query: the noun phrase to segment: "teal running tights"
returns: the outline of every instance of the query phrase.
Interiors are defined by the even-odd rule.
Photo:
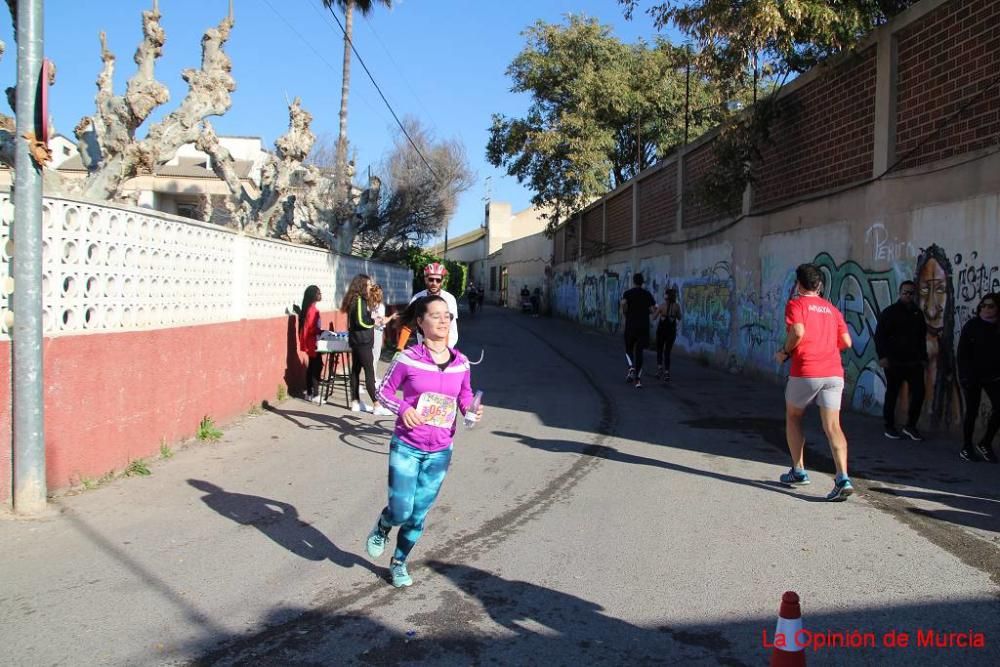
[[[388,478],[388,504],[382,511],[379,520],[380,526],[387,534],[392,526],[400,526],[393,559],[404,562],[423,531],[427,514],[436,499],[448,470],[452,454],[452,448],[434,452],[427,452],[414,448],[394,435],[390,442]]]

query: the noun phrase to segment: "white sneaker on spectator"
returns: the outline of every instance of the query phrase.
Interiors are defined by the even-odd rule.
[[[350,410],[353,412],[362,412],[363,408],[361,404],[357,401],[352,401],[350,405]]]
[[[363,401],[359,401],[359,407],[361,412],[365,412],[368,413],[372,412],[372,407],[367,405]]]
[[[309,398],[310,402],[315,403],[313,404],[321,405],[325,402],[321,393],[316,395]]]
[[[392,412],[380,404],[374,408],[373,414],[377,416],[393,416]]]

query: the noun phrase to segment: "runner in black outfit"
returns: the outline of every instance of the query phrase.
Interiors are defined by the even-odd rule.
[[[676,339],[681,310],[677,300],[677,289],[672,287],[665,291],[665,301],[656,308],[655,316],[659,321],[656,332],[657,376],[666,381],[670,381],[671,357],[672,349]]]
[[[641,377],[644,349],[648,346],[649,340],[650,317],[656,306],[653,296],[643,287],[644,279],[641,273],[636,273],[633,277],[634,287],[626,291],[622,296],[620,304],[625,323],[624,334],[627,361],[629,368],[626,378],[626,382],[634,382],[635,388],[641,388]]]

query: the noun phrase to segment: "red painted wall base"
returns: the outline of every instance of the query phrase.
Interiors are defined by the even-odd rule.
[[[202,418],[207,415],[221,425],[266,400],[275,402],[279,385],[284,385],[293,396],[304,388],[306,356],[298,352],[295,317],[278,318],[135,332],[79,335],[44,339],[45,421],[47,483],[50,491],[78,484],[82,478],[95,479],[112,470],[122,470],[131,460],[158,455],[161,442],[173,443],[193,436]],[[10,342],[0,342],[0,396],[0,503],[10,504],[12,491],[12,463]],[[337,329],[344,329],[344,314],[323,312],[324,327],[333,319]]]

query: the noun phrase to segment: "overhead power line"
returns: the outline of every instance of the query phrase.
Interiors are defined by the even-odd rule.
[[[333,17],[348,43],[351,49],[367,75],[401,131],[437,182],[441,185],[441,178],[433,168],[422,152],[399,119],[396,113],[368,68],[360,54],[353,44],[353,40],[347,35],[346,30],[340,21],[335,12],[331,11],[328,13]]]
[[[291,32],[297,36],[300,42],[311,50],[316,56],[318,60],[334,73],[340,73],[340,69],[331,64],[325,57],[323,53],[311,44],[299,30],[286,18],[279,12],[269,0],[262,0],[271,10],[288,28]],[[369,99],[362,95],[361,97],[364,103],[376,113],[380,111]]]

